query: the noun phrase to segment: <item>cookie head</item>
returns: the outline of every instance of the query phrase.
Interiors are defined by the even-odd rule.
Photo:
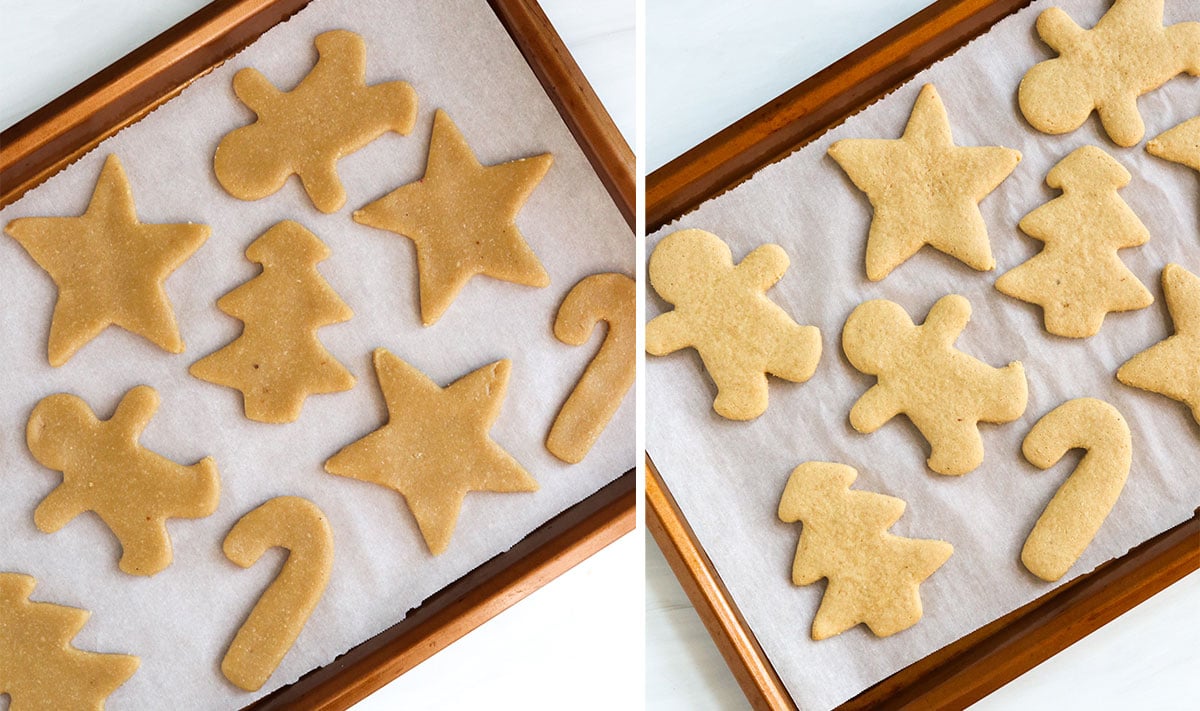
[[[903,308],[890,301],[880,299],[866,302],[857,307],[848,318],[843,329],[842,338],[843,349],[848,359],[855,368],[864,373],[877,373],[890,368],[894,354],[903,349],[896,347],[913,337],[915,326]]]
[[[1088,88],[1087,77],[1079,76],[1075,67],[1059,59],[1052,59],[1040,63],[1031,68],[1019,84],[1018,99],[1022,113],[1032,126],[1040,131],[1052,134],[1060,134],[1072,131],[1083,125],[1095,107],[1095,100]]]
[[[255,130],[257,123],[234,130],[226,135],[219,144],[214,156],[214,170],[219,183],[231,195],[242,200],[256,200],[269,196],[283,186],[292,170],[260,132]]]
[[[665,300],[676,305],[696,299],[711,290],[710,284],[718,278],[729,273],[733,268],[732,255],[727,245],[716,236],[703,230],[689,229],[673,233],[659,242],[650,259],[648,270],[649,278],[656,292]]]
[[[45,398],[36,405],[28,421],[26,435],[27,445],[37,461],[49,468],[61,471],[66,465],[67,453],[73,449],[71,443],[85,437],[87,432],[97,424],[97,420],[83,400],[71,395],[55,394]]]

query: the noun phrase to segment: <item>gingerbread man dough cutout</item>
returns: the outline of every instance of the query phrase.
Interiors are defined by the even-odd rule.
[[[694,228],[670,234],[656,246],[649,263],[649,279],[656,292],[676,308],[653,319],[646,327],[646,350],[653,355],[665,355],[687,347],[696,349],[718,390],[713,407],[720,416],[735,420],[751,420],[762,414],[768,405],[767,373],[794,382],[806,382],[815,372],[821,352],[821,335],[816,327],[798,325],[785,311],[764,295],[783,275],[790,263],[785,251],[773,243],[758,247],[735,266],[728,246],[714,234]]]
[[[35,524],[45,533],[56,532],[84,511],[95,511],[119,540],[123,550],[119,569],[129,574],[150,576],[166,568],[172,560],[172,549],[165,523],[166,518],[202,518],[214,512],[219,500],[219,477],[214,461],[207,457],[192,466],[180,465],[140,446],[138,438],[158,407],[158,394],[148,386],[137,386],[126,393],[109,420],[99,420],[85,401],[73,395],[57,394],[46,397],[36,405],[28,421],[26,434],[29,451],[42,465],[63,473],[63,481],[35,508]]]
[[[1116,0],[1092,30],[1083,30],[1061,8],[1053,7],[1042,12],[1036,23],[1038,35],[1060,56],[1034,65],[1020,82],[1018,94],[1020,109],[1033,128],[1052,134],[1068,133],[1080,127],[1095,109],[1107,134],[1116,144],[1127,148],[1140,142],[1146,130],[1137,106],[1137,97],[1156,89],[1180,73],[1200,76],[1200,22],[1183,22],[1164,28],[1164,0]]]
[[[291,92],[281,92],[254,68],[241,69],[233,78],[233,89],[238,98],[259,116],[255,122],[224,135],[215,152],[214,167],[218,181],[229,194],[243,200],[257,200],[278,192],[291,174],[297,174],[315,207],[325,213],[335,212],[344,205],[347,197],[336,172],[336,162],[343,156],[356,151],[390,130],[406,136],[415,124],[418,103],[415,91],[405,82],[395,81],[369,86],[365,84],[366,52],[364,40],[352,31],[339,30],[322,33],[314,41],[320,57],[312,70]]]
[[[843,349],[850,363],[860,371],[877,377],[879,381],[854,403],[849,420],[857,432],[871,433],[899,414],[905,414],[931,446],[928,467],[943,475],[962,475],[975,469],[983,462],[984,452],[978,422],[1007,423],[1023,415],[1027,401],[1027,384],[1021,363],[1014,362],[1003,368],[994,368],[952,347],[969,320],[972,308],[965,297],[949,294],[934,304],[922,326],[916,326],[901,306],[886,300],[872,300],[858,306],[847,319],[842,336]]]

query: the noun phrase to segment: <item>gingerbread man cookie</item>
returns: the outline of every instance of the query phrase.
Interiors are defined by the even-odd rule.
[[[723,417],[736,420],[752,420],[764,412],[768,403],[767,373],[794,382],[806,382],[815,372],[821,352],[821,334],[816,327],[799,325],[764,293],[780,279],[790,264],[784,249],[772,244],[759,246],[735,266],[730,249],[719,237],[703,230],[691,229],[672,233],[658,243],[649,261],[649,280],[657,293],[676,308],[653,319],[646,327],[646,350],[653,355],[665,355],[687,347],[696,349],[718,390],[713,409]]]

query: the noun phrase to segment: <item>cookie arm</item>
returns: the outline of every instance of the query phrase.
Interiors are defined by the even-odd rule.
[[[652,355],[660,356],[669,354],[692,345],[690,338],[686,331],[684,320],[677,311],[671,311],[654,318],[646,326],[645,333],[646,351]]]
[[[1065,11],[1057,7],[1051,7],[1041,13],[1036,22],[1036,29],[1041,39],[1055,51],[1060,54],[1084,36],[1085,32]]]
[[[251,68],[245,68],[236,73],[233,80],[234,93],[241,102],[261,117],[265,108],[271,105],[281,96],[281,92],[258,70]]]
[[[926,320],[921,328],[925,337],[950,347],[965,328],[971,316],[971,307],[969,301],[964,297],[952,294],[941,298],[933,305],[928,314]]]
[[[132,439],[136,442],[138,438],[156,411],[159,403],[159,398],[155,390],[149,386],[141,385],[130,390],[123,397],[109,421],[109,425],[127,431]]]
[[[789,267],[790,261],[785,251],[776,244],[764,244],[755,249],[742,260],[735,268],[738,274],[746,285],[757,290],[764,291],[777,283]]]
[[[872,433],[900,413],[900,407],[890,392],[881,385],[877,384],[864,393],[852,407],[849,417],[850,422],[856,431],[863,433]]]

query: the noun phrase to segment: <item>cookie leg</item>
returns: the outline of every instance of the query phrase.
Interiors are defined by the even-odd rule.
[[[931,454],[927,462],[930,469],[940,474],[951,476],[959,476],[974,470],[982,463],[984,456],[982,439],[975,422],[962,422],[953,427],[942,425],[930,427],[928,423],[915,423],[929,442],[931,447]]]
[[[755,419],[766,410],[768,402],[768,388],[766,374],[759,374],[722,377],[713,376],[718,388],[718,394],[714,402],[714,408],[717,413],[729,419],[742,421]]]
[[[1119,97],[1097,106],[1097,112],[1105,130],[1113,141],[1118,145],[1124,147],[1131,147],[1137,144],[1143,137],[1145,130],[1144,124],[1136,103],[1136,98]]]
[[[119,521],[112,515],[102,517],[121,543],[122,551],[119,566],[122,571],[131,575],[151,576],[166,568],[172,561],[172,548],[164,523],[154,520],[147,521],[141,513],[130,510],[121,512],[127,515]]]

